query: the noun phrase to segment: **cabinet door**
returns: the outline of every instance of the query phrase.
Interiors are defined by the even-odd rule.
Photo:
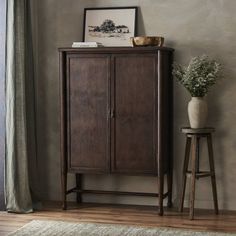
[[[137,55],[124,55],[116,56],[114,60],[115,71],[114,82],[114,102],[113,107],[115,111],[115,117],[113,120],[113,136],[113,147],[114,153],[112,159],[112,171],[115,172],[125,173],[156,174],[156,152],[155,148],[156,130],[156,101],[156,65],[157,59],[155,55],[150,55],[141,54]]]
[[[110,103],[110,57],[106,55],[82,55],[72,54],[67,59],[68,89],[68,125],[68,149],[69,161],[68,165],[70,171],[85,172],[106,172],[110,171],[110,127],[108,114]]]

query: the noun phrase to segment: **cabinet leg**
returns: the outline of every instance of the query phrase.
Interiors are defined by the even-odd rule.
[[[189,218],[192,220],[194,217],[194,210],[195,192],[196,174],[197,158],[198,153],[197,146],[198,148],[197,142],[197,138],[198,137],[194,136],[192,142],[192,161],[191,178],[191,185],[190,202],[190,213]]]
[[[173,204],[172,203],[172,196],[173,180],[173,152],[171,149],[169,152],[169,166],[167,174],[167,182],[168,198],[167,207],[170,208],[171,208]]]
[[[159,215],[162,216],[163,216],[163,199],[164,183],[164,177],[162,173],[160,173],[159,176],[158,180],[158,184],[159,200]]]
[[[210,170],[212,174],[211,176],[212,188],[214,204],[215,214],[217,214],[219,213],[218,206],[217,194],[216,183],[215,173],[214,160],[213,154],[212,141],[211,135],[208,135],[207,138],[208,150],[209,158]]]
[[[65,172],[63,173],[62,174],[61,178],[62,194],[62,209],[65,210],[67,209],[67,204],[66,197],[67,193],[66,195],[67,189],[67,173]]]
[[[76,174],[76,186],[78,190],[82,190],[82,174]],[[77,196],[76,200],[77,198],[77,203],[82,203],[82,196],[81,192],[77,192]]]
[[[173,204],[172,203],[172,193],[173,177],[173,173],[172,169],[170,170],[169,171],[167,175],[167,179],[168,191],[168,200],[167,207],[170,208],[171,208]]]
[[[184,201],[185,195],[186,183],[187,179],[186,174],[188,168],[189,160],[190,151],[191,143],[191,139],[192,138],[188,137],[187,136],[186,141],[185,153],[184,162],[182,176],[182,183],[181,196],[179,210],[181,212],[183,212]]]

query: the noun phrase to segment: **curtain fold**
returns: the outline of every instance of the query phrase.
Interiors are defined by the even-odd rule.
[[[37,173],[36,156],[35,106],[34,97],[35,92],[34,88],[33,63],[33,54],[31,34],[30,15],[30,8],[29,4],[30,0],[7,0],[7,27],[6,50],[6,146],[5,169],[5,192],[6,208],[8,212],[28,213],[33,211],[32,193],[36,184]]]

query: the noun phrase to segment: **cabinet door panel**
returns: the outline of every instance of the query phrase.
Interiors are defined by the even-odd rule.
[[[155,144],[156,128],[155,121],[156,117],[155,113],[156,87],[156,58],[154,55],[150,56],[142,55],[125,55],[115,57],[115,62],[114,95],[114,100],[115,118],[113,122],[113,126],[114,130],[113,135],[114,154],[112,164],[113,172],[142,173],[156,173],[156,155]]]
[[[101,172],[109,171],[110,167],[110,129],[108,113],[109,109],[110,91],[109,93],[110,83],[110,56],[98,56],[94,55],[90,56],[77,56],[79,55],[69,57],[68,67],[69,79],[68,83],[69,91],[68,97],[69,117],[68,143],[69,149],[69,169],[79,171],[87,171],[91,170]]]

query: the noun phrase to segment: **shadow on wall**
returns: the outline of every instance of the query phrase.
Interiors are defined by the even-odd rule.
[[[6,18],[6,2],[5,0],[0,2],[0,104],[0,155],[0,210],[4,210],[5,208],[4,186],[4,167],[5,147],[5,106],[5,91],[4,93],[5,85],[5,67],[4,69],[5,61],[5,38]]]
[[[146,33],[144,25],[144,21],[142,11],[140,7],[138,7],[138,15],[137,19],[138,17],[137,24],[138,26],[137,35],[144,35],[145,37]]]
[[[227,163],[230,157],[225,155],[227,148],[229,152],[232,147],[236,147],[235,143],[231,145],[230,143],[226,142],[226,138],[230,136],[231,130],[231,125],[227,121],[230,115],[233,115],[229,109],[227,113],[227,108],[224,103],[224,99],[229,90],[230,85],[232,81],[232,73],[228,73],[226,65],[224,68],[224,62],[221,62],[223,66],[224,74],[224,78],[217,84],[213,87],[209,94],[207,98],[208,102],[209,116],[209,123],[213,125],[217,129],[213,137],[213,144],[215,161],[217,182],[218,186],[218,193],[220,197],[219,200],[223,209],[230,209],[230,204],[228,200],[230,196],[229,191],[230,187],[227,178],[233,174],[228,171]],[[234,108],[236,101],[232,100],[228,102],[233,104],[232,105]]]

